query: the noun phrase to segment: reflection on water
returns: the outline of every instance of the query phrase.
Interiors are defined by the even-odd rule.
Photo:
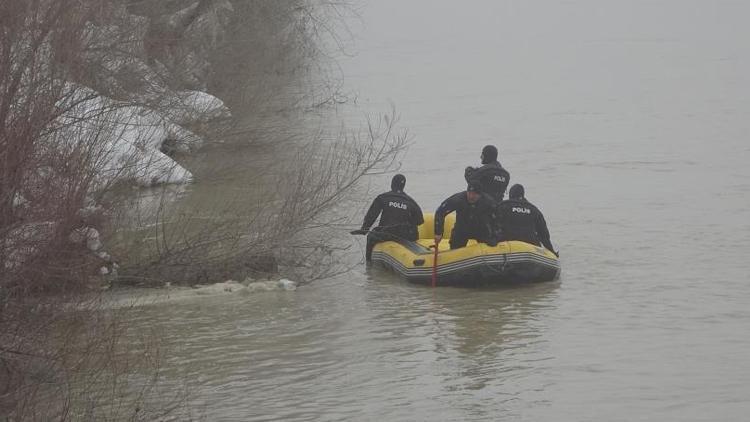
[[[260,420],[294,418],[315,420],[323,414],[332,419],[407,418],[417,406],[429,414],[445,413],[459,419],[502,410],[500,405],[524,392],[511,389],[511,380],[524,372],[535,371],[545,358],[544,313],[555,301],[558,283],[520,288],[482,290],[460,289],[432,289],[408,284],[381,273],[376,279],[350,278],[331,280],[293,292],[270,292],[247,294],[219,293],[214,297],[203,297],[141,308],[136,322],[163,327],[162,336],[174,352],[168,358],[166,376],[170,379],[190,378],[198,404],[214,417]],[[492,398],[477,409],[472,402],[483,397]],[[394,403],[391,412],[381,408],[376,403]]]

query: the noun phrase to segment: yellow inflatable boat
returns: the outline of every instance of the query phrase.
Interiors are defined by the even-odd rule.
[[[455,214],[449,214],[445,221],[444,237],[439,246],[436,270],[437,286],[447,286],[492,285],[550,281],[558,279],[561,271],[558,258],[551,252],[542,247],[519,241],[500,242],[494,247],[470,240],[466,247],[450,251],[448,239],[455,221]],[[373,250],[372,263],[392,270],[411,282],[429,285],[432,281],[434,250],[430,246],[434,244],[433,213],[424,213],[424,225],[419,226],[419,239],[414,242],[398,242],[390,241],[378,243]]]

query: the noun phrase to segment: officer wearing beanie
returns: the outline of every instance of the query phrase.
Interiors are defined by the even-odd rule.
[[[383,193],[375,198],[366,214],[360,231],[352,234],[368,232],[366,251],[366,260],[370,262],[373,247],[379,242],[391,240],[398,241],[415,241],[418,237],[417,227],[424,222],[422,211],[416,202],[403,191],[407,180],[403,174],[397,174],[391,180],[391,191]],[[374,224],[379,215],[380,217],[379,225],[369,232],[370,227]]]
[[[466,246],[469,239],[473,239],[493,246],[497,243],[494,232],[492,229],[494,217],[495,205],[492,200],[482,193],[479,184],[469,184],[466,190],[455,194],[445,200],[435,212],[435,222],[434,229],[436,246],[441,241],[444,229],[445,216],[452,212],[456,211],[456,221],[449,241],[451,250]]]
[[[510,178],[509,172],[503,168],[501,164],[497,161],[498,151],[496,147],[492,145],[487,145],[482,149],[481,160],[482,166],[478,168],[467,167],[465,171],[465,179],[470,184],[478,184],[481,188],[483,192],[498,204],[503,200]]]
[[[498,207],[497,214],[501,229],[500,241],[517,240],[537,245],[542,245],[559,257],[558,252],[554,250],[553,246],[550,240],[550,235],[543,215],[538,208],[526,200],[524,187],[519,184],[514,184],[509,191],[509,199],[502,202]]]

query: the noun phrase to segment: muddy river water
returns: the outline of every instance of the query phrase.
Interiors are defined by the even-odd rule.
[[[356,55],[339,59],[352,100],[337,111],[339,116],[385,111],[393,102],[414,139],[400,169],[408,178],[406,190],[427,210],[434,210],[444,198],[463,189],[463,167],[478,164],[482,145],[496,144],[513,183],[524,183],[528,198],[544,212],[564,269],[560,282],[501,289],[433,289],[410,285],[391,275],[357,266],[353,272],[288,291],[203,294],[141,307],[135,324],[158,329],[169,349],[163,376],[189,382],[193,404],[211,420],[424,420],[601,421],[663,420],[686,421],[743,420],[750,410],[750,166],[750,50],[749,3],[733,1],[502,1],[450,2],[378,0],[365,3],[355,27]],[[370,180],[375,190],[387,190],[388,175]],[[355,238],[353,259],[360,260],[363,243]]]

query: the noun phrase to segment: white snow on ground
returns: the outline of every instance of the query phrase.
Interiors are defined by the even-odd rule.
[[[182,146],[184,151],[203,143],[202,139],[188,131],[170,123],[157,113],[144,107],[131,106],[114,111],[107,117],[115,122],[107,135],[109,140],[107,147],[110,158],[103,163],[102,176],[107,183],[118,179],[131,180],[141,186],[175,183],[189,183],[192,179],[192,174],[168,156],[160,151],[163,142],[172,136],[176,137],[177,144]]]
[[[192,180],[192,174],[160,150],[168,139],[172,148],[177,151],[186,152],[196,149],[205,142],[202,138],[181,125],[207,121],[214,118],[229,116],[229,112],[221,100],[204,92],[188,91],[176,94],[177,98],[166,99],[164,104],[170,104],[169,111],[164,114],[143,106],[125,105],[99,95],[87,88],[77,87],[76,94],[65,101],[73,105],[68,112],[55,121],[62,129],[51,142],[74,146],[78,141],[88,146],[98,142],[102,149],[102,156],[97,156],[99,172],[99,182],[103,184],[124,180],[146,187],[160,184],[187,183]]]
[[[204,123],[211,120],[221,118],[228,118],[231,114],[229,110],[220,99],[201,91],[183,91],[176,93],[175,98],[170,98],[169,107],[166,115],[169,119],[177,124],[183,125],[197,123]]]

